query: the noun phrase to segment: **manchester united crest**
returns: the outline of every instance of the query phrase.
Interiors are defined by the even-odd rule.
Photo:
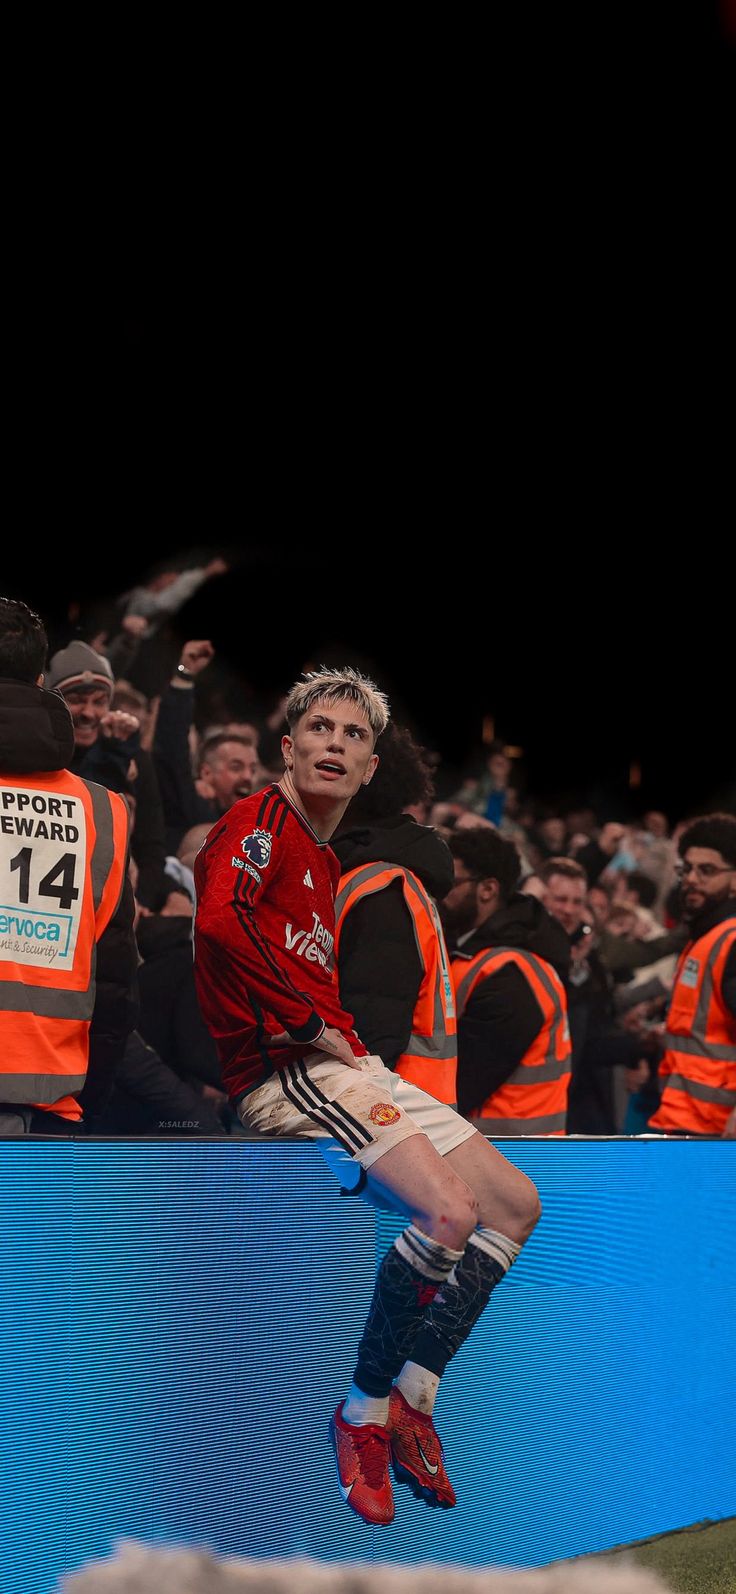
[[[370,1120],[381,1126],[384,1126],[392,1124],[399,1120],[400,1114],[398,1110],[389,1102],[375,1103],[370,1111]]]

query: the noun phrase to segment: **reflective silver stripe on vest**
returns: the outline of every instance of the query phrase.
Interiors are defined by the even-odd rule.
[[[447,1035],[443,1030],[442,1037],[438,1042],[435,1038],[412,1034],[407,1044],[404,1055],[415,1056],[437,1060],[450,1060],[455,1058],[457,1054],[457,1044],[455,1035]]]
[[[713,1061],[736,1062],[736,1046],[716,1044],[694,1036],[681,1036],[666,1030],[665,1035],[668,1050],[698,1057],[704,1057]]]
[[[90,974],[88,986],[84,990],[28,985],[20,981],[0,980],[0,1010],[19,1013],[33,1013],[38,1017],[87,1023],[92,1019],[95,1000],[96,943],[93,937],[90,953]],[[82,781],[91,798],[96,835],[90,866],[94,912],[98,911],[114,857],[112,804],[107,790],[94,782]],[[0,1094],[9,1101],[28,1102],[51,1105],[63,1096],[83,1089],[86,1077],[85,1071],[79,1075],[0,1073]]]
[[[530,1086],[545,1082],[552,1082],[570,1072],[569,1058],[562,1060],[547,1055],[545,1061],[537,1065],[520,1063],[514,1071],[502,1081],[496,1088],[501,1089],[507,1085]]]
[[[458,1019],[467,1004],[469,988],[473,981],[482,977],[483,968],[500,954],[514,953],[530,963],[552,1002],[554,1010],[549,1032],[549,1039],[544,1063],[537,1066],[519,1063],[514,1071],[503,1081],[503,1085],[527,1085],[558,1080],[569,1068],[569,1059],[560,1060],[556,1054],[556,1041],[560,1027],[564,1026],[566,1014],[558,991],[541,959],[524,949],[497,946],[488,949],[486,960],[464,975],[457,989]],[[519,964],[514,956],[511,965],[518,968]]]
[[[469,988],[473,982],[480,974],[483,964],[479,964],[474,968],[470,968],[466,974],[461,979],[456,988],[456,1003],[458,1020],[462,1015],[468,998]],[[489,951],[488,956],[492,955]]]
[[[79,991],[27,985],[16,981],[0,981],[0,1010],[15,1012],[32,1012],[42,1018],[74,1019],[85,1021],[91,1019],[94,1005],[94,981],[92,980],[86,990]],[[0,1073],[0,1092],[2,1091],[4,1075]]]
[[[335,918],[339,921],[350,897],[358,887],[368,880],[372,879],[385,872],[388,867],[397,867],[378,864],[370,864],[361,868],[338,893],[335,899]]]
[[[537,956],[523,949],[499,946],[488,949],[486,959],[462,978],[457,993],[459,1018],[468,1000],[468,989],[473,980],[481,978],[483,968],[500,954],[514,953],[530,963],[553,1004],[553,1014],[549,1030],[549,1038],[544,1062],[538,1065],[521,1062],[497,1089],[501,1090],[510,1085],[525,1088],[541,1083],[556,1082],[570,1074],[569,1056],[563,1060],[556,1056],[555,1045],[559,1028],[564,1025],[566,1014],[560,994],[547,968]],[[531,1135],[566,1131],[566,1111],[550,1114],[531,1113],[522,1118],[479,1115],[484,1132],[500,1135],[511,1133]],[[514,956],[511,966],[519,968],[519,963]]]
[[[550,975],[550,970],[541,958],[529,952],[523,953],[531,962],[539,979],[553,1004],[554,1012],[550,1033],[550,1042],[547,1054],[548,1062],[554,1063],[559,1074],[549,1076],[558,1078],[560,1072],[569,1071],[569,1057],[561,1062],[556,1056],[555,1048],[560,1031],[564,1029],[567,1017],[567,1011],[558,989]],[[535,1080],[542,1077],[540,1071],[535,1068],[532,1073]]]
[[[432,1035],[428,1037],[411,1033],[407,1049],[409,1055],[438,1060],[451,1060],[457,1056],[457,1043],[455,1035],[447,1035],[441,991],[441,968],[437,968],[435,975],[433,997]],[[405,887],[419,902],[424,911],[428,914],[438,936],[442,933],[437,916],[428,895],[416,880],[404,874]],[[415,919],[412,914],[412,921],[421,967],[425,966]],[[440,954],[440,967],[443,958]]]
[[[736,1046],[723,1046],[706,1041],[706,1030],[713,994],[713,972],[716,960],[726,940],[733,936],[733,925],[726,927],[713,945],[708,956],[703,974],[697,1007],[692,1026],[691,1037],[697,1044],[696,1054],[715,1060],[736,1061]],[[680,1044],[680,1038],[675,1038],[674,1049],[689,1052],[690,1048]]]
[[[696,1081],[675,1072],[663,1077],[663,1094],[670,1089],[683,1091],[688,1095],[700,1100],[730,1107],[736,1106],[736,1088],[730,1089],[712,1086]]]
[[[95,913],[99,910],[105,885],[110,872],[113,858],[113,821],[112,806],[108,792],[105,788],[92,781],[85,781],[86,786],[92,801],[96,838],[90,866],[92,889]]]
[[[398,871],[394,878],[403,881],[403,888],[416,898],[434,925],[439,937],[442,932],[430,898],[418,881],[409,877],[409,873],[400,865],[378,862],[361,867],[339,892],[335,900],[335,919],[339,922],[357,888],[391,871]],[[457,1049],[456,1037],[446,1033],[445,1014],[441,997],[441,974],[438,968],[434,984],[433,1003],[433,1033],[429,1037],[411,1033],[404,1054],[433,1060],[451,1060],[456,1057]],[[415,918],[410,914],[420,965],[424,968],[424,958]],[[386,889],[385,884],[376,885],[375,890]]]
[[[566,1112],[523,1118],[488,1118],[484,1116],[476,1116],[473,1121],[477,1123],[484,1134],[489,1134],[501,1138],[510,1134],[531,1136],[560,1132],[564,1133],[566,1124]]]
[[[0,1078],[0,1086],[4,1100],[10,1103],[28,1104],[30,1102],[48,1105],[58,1101],[64,1096],[80,1091],[85,1084],[86,1074],[76,1075],[53,1075],[25,1073],[21,1074],[3,1074]]]

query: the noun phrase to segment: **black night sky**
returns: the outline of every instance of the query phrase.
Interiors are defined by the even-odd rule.
[[[354,662],[376,672],[402,718],[458,768],[479,743],[484,717],[506,742],[523,748],[528,790],[571,803],[591,799],[609,814],[662,805],[673,818],[700,805],[735,800],[733,484],[725,485],[732,446],[720,382],[728,366],[729,285],[709,223],[723,213],[725,194],[713,180],[713,217],[700,213],[699,247],[684,259],[658,230],[645,183],[614,210],[610,192],[560,188],[537,144],[484,220],[467,186],[431,227],[418,204],[410,217],[392,205],[381,228],[353,231],[338,253],[250,233],[247,248],[182,250],[183,232],[166,237],[133,183],[120,188],[114,264],[34,299],[26,319],[25,396],[15,420],[25,462],[13,529],[6,539],[2,587],[41,609],[54,635],[65,627],[68,603],[121,593],[163,556],[197,549],[231,558],[232,570],[203,589],[180,620],[186,634],[210,636],[222,656],[259,688],[285,687],[307,663]],[[642,786],[629,791],[631,762],[641,765]]]

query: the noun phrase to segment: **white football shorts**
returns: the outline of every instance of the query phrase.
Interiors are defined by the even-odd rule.
[[[351,1189],[361,1182],[359,1169],[367,1170],[387,1151],[412,1135],[424,1133],[442,1157],[478,1132],[453,1109],[385,1067],[378,1056],[364,1057],[358,1070],[316,1050],[274,1074],[238,1102],[238,1117],[246,1130],[273,1137],[290,1136],[318,1139],[321,1143],[319,1149],[345,1189]]]

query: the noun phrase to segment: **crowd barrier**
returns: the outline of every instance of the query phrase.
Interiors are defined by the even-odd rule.
[[[339,1499],[326,1432],[328,1416],[350,1381],[377,1260],[399,1227],[398,1221],[339,1193],[315,1146],[297,1142],[109,1140],[0,1141],[0,1187],[6,1217],[0,1343],[4,1399],[1,1469],[5,1529],[0,1547],[2,1594],[51,1594],[60,1575],[107,1551],[120,1534],[156,1543],[203,1544],[222,1554],[531,1568],[736,1511],[736,1146],[728,1142],[540,1140],[494,1142],[537,1183],[544,1208],[541,1224],[443,1381],[436,1417],[460,1503],[453,1512],[433,1512],[397,1488],[397,1518],[388,1530],[365,1527]]]

